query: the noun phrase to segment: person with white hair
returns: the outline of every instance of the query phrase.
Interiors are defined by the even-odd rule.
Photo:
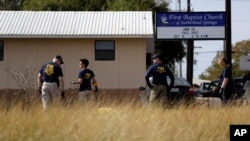
[[[58,55],[53,58],[52,62],[46,63],[43,65],[42,66],[39,72],[38,77],[38,81],[39,91],[42,95],[42,99],[43,109],[44,111],[47,110],[49,104],[53,101],[57,101],[59,98],[59,93],[61,93],[61,97],[64,97],[64,83],[63,74],[62,70],[61,65],[64,64],[62,57],[59,55]]]

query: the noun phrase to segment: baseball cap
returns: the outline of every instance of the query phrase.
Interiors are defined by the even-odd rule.
[[[61,61],[59,62],[62,64],[64,64],[62,57],[60,55],[56,55],[55,58]]]
[[[161,59],[161,55],[157,53],[153,55],[152,58],[152,59],[156,59],[157,58]]]

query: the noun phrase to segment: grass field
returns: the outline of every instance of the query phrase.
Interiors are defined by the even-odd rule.
[[[48,111],[43,112],[40,100],[29,103],[28,107],[24,108],[23,102],[19,102],[13,103],[6,108],[6,102],[1,102],[0,109],[0,140],[3,141],[229,141],[229,124],[250,124],[250,106],[240,107],[211,108],[205,107],[180,107],[164,109],[157,107],[142,106],[133,102],[127,102],[119,103],[111,101],[105,104],[97,102],[91,102],[87,104],[81,104],[75,103],[68,105],[66,105],[59,103],[52,105]]]

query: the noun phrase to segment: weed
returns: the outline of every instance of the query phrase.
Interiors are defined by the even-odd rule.
[[[12,69],[5,67],[4,71],[8,73],[11,78],[16,84],[18,89],[14,92],[14,96],[17,97],[12,101],[6,101],[5,100],[6,105],[5,105],[7,109],[12,105],[13,104],[16,104],[20,102],[22,103],[22,109],[27,111],[32,105],[34,103],[37,96],[37,92],[34,78],[34,72],[36,72],[35,69],[30,68],[26,67],[23,67],[23,64],[22,66],[16,69]],[[11,102],[13,103],[11,105]]]

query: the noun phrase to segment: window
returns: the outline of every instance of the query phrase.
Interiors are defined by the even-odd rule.
[[[4,42],[0,40],[0,61],[3,61],[4,59]]]
[[[146,67],[148,68],[152,63],[152,56],[151,58],[152,54],[153,53],[146,53]]]
[[[95,60],[115,60],[115,42],[113,41],[96,41],[95,44]]]

